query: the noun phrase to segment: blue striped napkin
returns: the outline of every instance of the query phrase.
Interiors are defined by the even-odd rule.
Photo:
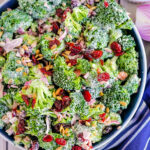
[[[143,97],[143,99],[135,115],[123,132],[117,136],[117,137],[104,147],[103,146],[103,150],[150,150],[150,68],[148,72],[147,83],[146,88]]]

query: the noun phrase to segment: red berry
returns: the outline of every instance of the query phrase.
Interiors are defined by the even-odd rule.
[[[27,106],[29,106],[29,99],[27,95],[22,95],[22,98]]]
[[[61,8],[57,8],[59,9],[56,9],[56,14],[58,17],[62,17],[62,16],[64,12]]]
[[[41,68],[40,71],[44,74],[49,75],[47,76],[52,76],[52,71],[47,71],[46,68]]]
[[[111,43],[111,48],[114,52],[115,53],[120,53],[122,50],[121,45],[119,43],[115,42]]]
[[[91,55],[94,59],[98,59],[99,58],[103,55],[103,51],[102,51],[97,50],[93,51]]]
[[[57,112],[61,112],[63,108],[62,107],[62,102],[58,100],[57,99],[54,103],[54,107]]]
[[[51,49],[53,45],[55,45],[59,46],[60,45],[60,41],[55,38],[55,39],[50,41],[49,45],[50,49]]]
[[[64,12],[61,18],[62,18],[62,21],[66,21],[65,20],[67,16],[67,13],[72,11],[71,10],[70,8],[67,8]]]
[[[87,53],[84,53],[84,58],[90,61],[94,60],[93,59],[90,53],[89,52],[85,52]]]
[[[109,73],[105,72],[103,73],[98,74],[97,80],[100,82],[101,81],[107,81],[111,78],[110,77]]]
[[[58,22],[53,22],[52,25],[52,31],[56,34],[57,34],[59,29],[60,29],[60,23]]]
[[[118,52],[120,53],[115,53],[115,56],[120,56],[124,54],[124,52]]]
[[[36,103],[36,99],[33,99],[32,102],[32,109],[33,109]]]
[[[56,138],[56,140],[55,140],[58,145],[60,145],[65,146],[67,142],[66,141],[65,139],[61,138]]]
[[[109,7],[109,3],[105,0],[104,3],[105,8],[108,8]]]
[[[83,91],[83,95],[85,100],[88,102],[90,101],[92,97],[89,91],[88,90],[84,90],[86,91]]]
[[[50,135],[47,135],[43,137],[43,142],[51,142],[53,139],[54,138]]]
[[[102,60],[100,60],[101,65],[103,66],[104,65],[104,61]]]
[[[80,146],[76,145],[72,147],[72,150],[82,150],[82,148]]]
[[[81,52],[81,47],[79,45],[75,45],[71,47],[70,46],[70,51],[71,51],[70,55],[72,56],[76,55]]]
[[[33,63],[37,64],[38,62],[35,57],[35,55],[32,55],[32,59]]]
[[[61,103],[62,101],[62,107],[63,109],[69,106],[71,102],[71,98],[68,96],[63,96]]]
[[[99,116],[102,120],[104,122],[106,118],[105,119],[106,113],[102,113],[104,114],[100,114]]]
[[[77,59],[72,59],[67,62],[72,64],[70,65],[73,66],[77,64]]]

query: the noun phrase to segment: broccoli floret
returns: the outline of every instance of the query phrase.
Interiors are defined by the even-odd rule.
[[[80,90],[81,86],[81,83],[80,78],[79,76],[78,78],[74,72],[73,68],[67,66],[63,57],[58,57],[54,62],[54,67],[53,80],[56,85],[66,90]]]
[[[70,105],[71,111],[70,109],[71,112],[70,113],[74,115],[74,114],[78,114],[81,118],[88,115],[89,113],[89,106],[85,100],[81,92],[73,92],[75,93],[70,93],[70,97],[72,100]]]
[[[101,98],[101,100],[106,106],[107,107],[111,110],[109,111],[115,112],[119,111],[121,109],[126,109],[130,101],[130,95],[126,89],[120,85],[116,84],[115,84],[110,88],[108,88],[104,90],[104,94]]]
[[[34,96],[35,94],[36,100],[34,107],[36,109],[47,109],[45,108],[49,109],[51,108],[53,104],[55,99],[52,96],[52,91],[50,91],[46,85],[45,86],[44,82],[39,79],[36,79],[34,80],[30,83],[29,88],[25,89],[22,90],[22,94],[25,95],[29,96],[33,95]]]
[[[136,74],[138,70],[138,55],[136,51],[134,50],[136,49],[133,49],[129,50],[124,54],[117,59],[117,64],[120,70],[124,71],[130,74],[134,74],[134,73]]]
[[[53,36],[53,34],[49,33],[44,34],[41,38],[40,42],[41,52],[43,54],[44,58],[48,60],[48,61],[52,61],[53,60],[55,55],[59,54],[65,49],[65,45],[64,41],[61,41],[60,45],[59,45],[55,48],[54,49],[50,49],[49,42],[50,44],[50,40]]]
[[[111,58],[115,55],[114,54],[113,52],[109,52],[106,50],[107,48],[106,49],[102,49],[103,53],[102,57],[99,59],[104,60],[105,60],[109,58]],[[99,60],[98,58],[97,60]]]
[[[124,9],[114,0],[108,0],[107,2],[109,3],[109,7],[106,8],[104,5],[103,1],[100,1],[100,2],[97,7],[96,12],[97,12],[97,16],[96,16],[94,21],[98,24],[102,24],[104,26],[117,27],[121,25],[126,22],[126,21],[130,19],[129,18],[125,10],[126,9]],[[124,27],[126,30],[125,26]],[[128,25],[127,28],[128,30]]]
[[[133,37],[130,35],[123,35],[122,37],[118,39],[118,42],[121,44],[123,52],[124,51],[126,51],[136,46],[136,44]]]
[[[97,27],[99,26],[94,26],[88,23],[86,27],[86,31],[85,29],[84,34],[86,41],[87,48],[88,47],[94,49],[100,49],[106,47],[108,43],[109,39],[108,32],[104,29]]]
[[[113,41],[115,41],[121,37],[122,35],[122,30],[118,29],[114,29],[114,27],[110,32],[110,43],[109,41],[110,45]]]
[[[13,84],[18,85],[22,84],[26,82],[28,77],[27,75],[28,69],[28,67],[23,65],[19,63],[17,63],[18,61],[21,62],[21,58],[17,57],[16,58],[16,53],[14,52],[9,52],[7,55],[7,59],[2,70],[2,75],[5,83],[8,84]]]
[[[46,132],[46,128],[45,117],[43,116],[38,116],[40,115],[36,116],[31,116],[27,121],[27,125],[26,130],[27,128],[26,134],[31,134],[29,135],[37,136],[37,137],[45,133]]]
[[[84,59],[79,59],[81,58],[77,59],[77,64],[76,69],[79,69],[83,75],[84,74],[86,74],[89,70],[90,72],[91,66],[91,65],[88,60]]]
[[[138,77],[136,74],[134,74],[130,76],[126,82],[124,86],[125,89],[131,94],[135,93],[139,90],[138,89],[141,79],[139,78]]]
[[[124,29],[125,29],[128,30],[126,29],[131,30],[133,28],[134,24],[132,20],[133,19],[129,19],[126,21],[117,28]]]
[[[29,14],[32,15],[33,18],[37,19],[41,19],[48,18],[50,16],[54,15],[55,13],[55,9],[56,5],[60,4],[61,0],[53,1],[55,0],[48,1],[50,0],[31,0],[33,1],[29,0],[18,0],[20,8]]]
[[[5,58],[2,56],[0,56],[0,68],[2,68],[4,66],[5,62]]]
[[[2,117],[5,115],[8,110],[8,107],[2,103],[0,103],[0,128],[1,130],[4,126],[4,122],[2,121]]]
[[[68,30],[69,35],[67,35],[66,39],[67,41],[71,41],[73,39],[78,38],[81,32],[82,26],[77,22],[75,20],[70,12],[67,13],[67,18],[65,20],[65,26]]]
[[[1,17],[0,26],[4,28],[4,35],[2,36],[6,37],[5,33],[6,34],[9,33],[11,37],[14,34],[12,33],[16,33],[16,31],[20,28],[24,30],[28,29],[31,25],[33,20],[32,17],[28,15],[24,12],[18,9],[13,9],[15,10],[7,11],[3,12]]]
[[[78,7],[75,7],[73,10],[72,16],[78,23],[83,22],[88,18],[89,10],[88,8],[82,5]]]

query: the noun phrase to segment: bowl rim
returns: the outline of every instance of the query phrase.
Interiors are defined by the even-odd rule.
[[[142,77],[143,82],[142,80],[140,87],[139,95],[137,99],[137,101],[134,106],[130,114],[127,118],[126,121],[122,122],[124,123],[122,124],[120,129],[116,131],[109,137],[103,141],[96,142],[98,143],[94,146],[93,150],[97,150],[96,149],[104,147],[104,146],[110,142],[123,131],[128,124],[131,120],[136,112],[139,106],[142,99],[142,98],[144,91],[146,83],[147,71],[147,60],[145,50],[143,43],[143,42],[139,33],[135,25],[134,25],[132,30],[135,35],[136,39],[137,37],[137,41],[139,44],[139,46],[141,50],[140,49],[142,56],[141,55],[142,59],[143,74]],[[15,141],[8,138],[7,135],[3,134],[0,130],[0,137],[1,137],[18,148],[19,148],[23,150],[24,150],[24,146],[23,148],[22,146],[15,143]],[[4,2],[0,4],[0,9],[9,2],[12,0],[8,0],[4,1]]]

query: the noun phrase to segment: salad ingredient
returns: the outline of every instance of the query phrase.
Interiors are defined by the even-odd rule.
[[[2,68],[4,66],[5,62],[5,58],[2,56],[0,56],[0,68]]]

